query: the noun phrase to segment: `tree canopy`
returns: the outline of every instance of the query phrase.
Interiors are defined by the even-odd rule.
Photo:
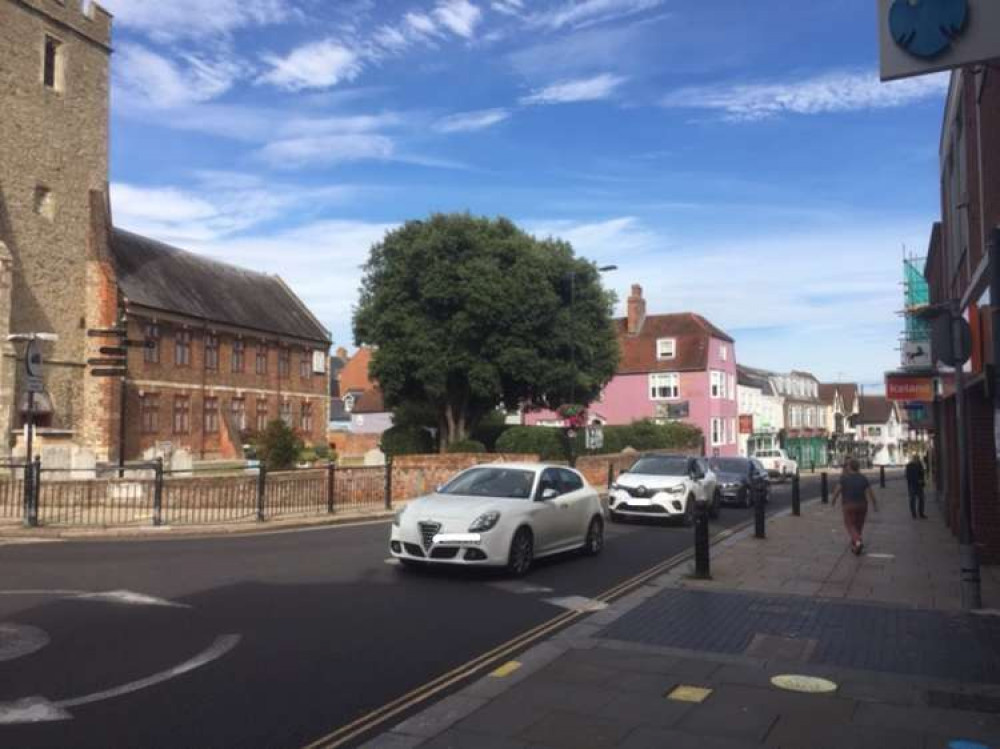
[[[566,403],[591,403],[614,374],[620,353],[612,322],[613,295],[602,287],[595,264],[577,257],[565,241],[533,238],[505,218],[489,219],[463,214],[437,214],[424,221],[410,221],[390,233],[370,251],[354,321],[355,343],[374,347],[369,374],[380,384],[389,408],[419,404],[435,413],[443,447],[466,437],[481,418],[501,405],[513,409],[524,405],[554,409]]]

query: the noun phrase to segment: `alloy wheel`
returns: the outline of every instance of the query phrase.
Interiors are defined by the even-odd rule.
[[[600,554],[604,545],[604,525],[601,519],[594,517],[589,525],[584,547],[587,555],[594,556]]]
[[[512,541],[508,561],[508,571],[515,576],[522,576],[527,573],[533,562],[533,542],[531,534],[526,528],[521,528],[516,533]]]

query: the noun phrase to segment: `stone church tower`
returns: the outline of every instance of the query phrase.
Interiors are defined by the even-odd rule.
[[[5,341],[9,333],[56,332],[59,342],[44,344],[46,359],[45,390],[38,419],[43,443],[65,445],[66,457],[83,449],[98,459],[108,457],[107,430],[98,425],[85,423],[84,414],[96,405],[113,401],[110,383],[89,383],[85,360],[96,349],[86,330],[113,321],[114,299],[100,309],[102,284],[94,285],[101,272],[100,249],[94,229],[107,226],[108,131],[111,16],[99,6],[79,0],[0,0],[0,298],[0,459],[14,447],[23,422],[24,393],[23,366],[16,358],[21,351]]]

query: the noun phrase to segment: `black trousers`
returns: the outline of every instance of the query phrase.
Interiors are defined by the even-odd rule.
[[[909,504],[911,514],[914,518],[925,515],[925,502],[924,487],[919,485],[911,485],[908,486],[909,496]]]

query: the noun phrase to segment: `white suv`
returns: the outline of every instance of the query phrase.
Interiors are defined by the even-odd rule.
[[[788,458],[787,453],[782,449],[757,451],[752,457],[756,459],[763,465],[770,475],[779,477],[783,479],[789,478],[798,473],[798,465],[795,460]]]
[[[716,476],[705,459],[687,456],[651,454],[640,458],[627,472],[623,472],[612,486],[609,495],[609,513],[612,521],[619,521],[625,517],[679,518],[686,524],[691,524],[694,518],[695,501],[708,501],[710,515],[717,518],[721,501],[721,497]]]

